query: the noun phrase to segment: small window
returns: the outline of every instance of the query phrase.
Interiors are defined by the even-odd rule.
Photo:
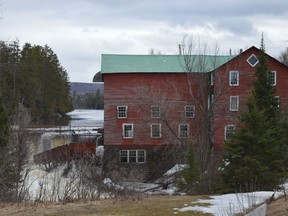
[[[226,140],[231,139],[233,135],[235,132],[235,126],[233,125],[228,125],[226,126],[225,127],[225,138]]]
[[[117,117],[120,118],[127,118],[127,113],[128,107],[126,106],[117,106]]]
[[[145,163],[146,157],[146,151],[144,150],[120,150],[120,162],[123,163]]]
[[[151,124],[151,138],[161,138],[161,124]]]
[[[276,71],[272,71],[268,72],[268,78],[270,82],[270,83],[272,86],[276,86]]]
[[[214,76],[212,72],[211,71],[209,78],[210,76],[210,85],[213,86],[214,84]]]
[[[280,97],[279,96],[275,96],[273,99],[272,104],[273,102],[273,106],[276,106],[279,112],[280,108]]]
[[[213,104],[214,102],[214,94],[212,94],[208,96],[208,104],[207,109],[209,110]]]
[[[133,138],[133,132],[134,134],[133,129],[133,124],[123,124],[123,138]]]
[[[195,110],[195,106],[192,106],[189,105],[185,106],[185,117],[188,118],[194,118]]]
[[[128,151],[124,150],[121,150],[120,153],[120,162],[123,163],[128,163]]]
[[[189,134],[189,128],[188,124],[179,124],[179,137],[182,138],[187,138]]]
[[[238,111],[239,105],[239,96],[230,96],[230,111]]]
[[[257,57],[253,54],[247,59],[247,62],[253,67],[255,67],[259,61]]]
[[[138,150],[137,153],[138,153],[137,157],[138,161],[138,163],[144,163],[145,161],[146,155],[146,151],[144,150]]]
[[[158,105],[155,105],[151,106],[151,118],[160,118],[160,107]]]
[[[130,150],[129,153],[129,163],[136,163],[137,161],[137,151],[135,150]]]
[[[229,76],[229,85],[232,86],[239,86],[239,72],[237,71],[230,71]]]

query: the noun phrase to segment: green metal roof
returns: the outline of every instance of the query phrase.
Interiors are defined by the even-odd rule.
[[[102,54],[101,69],[101,74],[114,73],[172,73],[195,72],[207,72],[212,71],[218,67],[232,59],[235,56],[223,56],[195,55],[191,56],[177,55],[129,55],[107,54]],[[190,69],[186,69],[185,65],[190,65]],[[191,63],[185,64],[185,60],[190,62]]]

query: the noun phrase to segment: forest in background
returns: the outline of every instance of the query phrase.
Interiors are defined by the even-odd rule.
[[[49,46],[32,45],[29,43],[25,43],[21,49],[17,40],[11,43],[6,43],[2,41],[0,44],[0,92],[3,99],[4,108],[9,116],[12,116],[16,114],[19,104],[21,104],[31,112],[32,119],[52,117],[56,115],[62,115],[74,109],[73,108],[72,99],[70,95],[69,79],[66,70],[61,65],[57,56]]]
[[[104,109],[104,94],[103,96],[104,87],[103,82],[84,83],[78,82],[70,82],[70,90],[74,109]]]

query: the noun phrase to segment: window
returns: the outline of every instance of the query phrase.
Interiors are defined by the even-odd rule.
[[[195,106],[192,106],[189,105],[185,106],[185,117],[188,118],[194,118],[195,110]]]
[[[161,124],[151,124],[151,138],[161,138]]]
[[[230,111],[238,111],[239,103],[239,96],[230,96]]]
[[[247,59],[247,61],[252,67],[256,66],[259,61],[257,57],[253,54]]]
[[[269,72],[268,73],[268,78],[272,86],[275,86],[276,84],[276,71],[271,71]]]
[[[154,106],[151,106],[151,118],[160,118],[160,107],[156,105],[152,105]]]
[[[146,157],[146,151],[144,150],[120,150],[120,162],[123,163],[145,163]]]
[[[207,108],[208,110],[212,107],[210,106],[213,105],[214,99],[214,94],[212,94],[208,96],[208,104]]]
[[[233,134],[235,133],[235,126],[233,125],[229,125],[225,126],[225,139],[231,139]]]
[[[280,110],[280,97],[279,96],[275,96],[273,99],[272,104],[272,106],[276,106],[278,111]]]
[[[117,117],[120,118],[127,118],[127,113],[128,107],[126,106],[117,106]]]
[[[133,138],[133,132],[134,134],[133,129],[133,124],[123,124],[123,138]]]
[[[189,128],[188,124],[179,124],[179,137],[182,138],[187,138],[189,133]]]
[[[214,76],[212,72],[210,74],[210,85],[213,86],[214,84]]]
[[[230,71],[229,76],[229,85],[232,86],[239,86],[239,72],[237,71]]]

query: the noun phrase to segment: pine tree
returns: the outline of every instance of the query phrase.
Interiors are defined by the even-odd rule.
[[[278,103],[275,99],[276,89],[271,84],[268,67],[263,53],[259,58],[258,66],[255,73],[257,78],[253,83],[253,89],[246,103],[248,109],[241,113],[239,118],[240,122],[239,127],[232,138],[224,143],[224,158],[225,164],[223,174],[223,187],[226,192],[238,191],[267,190],[272,190],[278,187],[282,182],[286,175],[285,164],[287,153],[287,124],[280,121],[281,117],[279,110]]]
[[[179,184],[180,191],[181,190],[185,191],[190,194],[196,193],[197,187],[197,185],[200,179],[200,171],[195,155],[195,151],[193,145],[194,144],[189,144],[186,159],[187,166],[182,172],[182,177],[183,179]]]

